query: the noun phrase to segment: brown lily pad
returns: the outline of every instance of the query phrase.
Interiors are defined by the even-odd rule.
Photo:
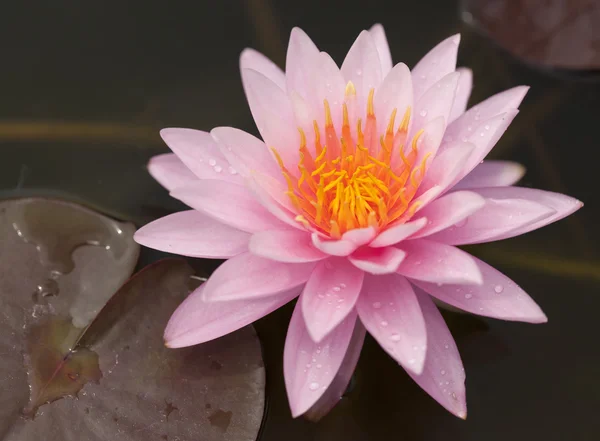
[[[600,3],[596,0],[463,0],[463,17],[467,23],[471,24],[513,54],[527,62],[557,68],[577,70],[600,70]]]
[[[63,291],[76,285],[64,285],[62,280],[77,272],[78,266],[87,264],[74,247],[72,271],[62,266],[60,276],[56,278],[59,292],[35,297],[28,288],[33,281],[19,278],[28,274],[46,276],[48,263],[40,257],[40,247],[11,236],[17,229],[12,226],[15,214],[7,209],[0,214],[0,370],[2,388],[0,399],[0,440],[11,441],[46,440],[109,441],[154,440],[255,440],[263,416],[265,376],[260,345],[252,326],[221,339],[196,347],[179,350],[165,349],[161,335],[171,314],[198,281],[191,278],[193,271],[183,260],[168,259],[146,267],[119,289],[84,327],[78,327],[66,298],[75,304],[81,291]],[[93,249],[111,255],[112,249],[94,244]],[[17,248],[12,253],[6,252],[6,243]],[[110,271],[110,267],[99,266],[97,272]],[[14,269],[15,262],[23,267],[20,272]],[[32,248],[29,252],[17,249],[21,246]],[[81,283],[87,281],[80,269]],[[19,201],[4,202],[12,206]]]

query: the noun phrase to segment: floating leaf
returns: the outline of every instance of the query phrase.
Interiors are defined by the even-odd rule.
[[[149,266],[129,280],[106,304],[86,328],[74,327],[69,305],[56,301],[64,295],[76,301],[78,292],[64,293],[60,281],[71,273],[61,275],[58,280],[61,291],[57,296],[36,298],[24,287],[23,273],[8,269],[14,256],[33,275],[47,273],[47,266],[38,263],[39,251],[19,239],[15,242],[12,237],[14,230],[6,229],[6,210],[0,213],[0,302],[0,374],[4,380],[0,397],[0,441],[67,440],[87,441],[188,440],[255,440],[261,424],[264,407],[265,376],[259,341],[252,327],[247,327],[233,334],[197,347],[175,350],[165,348],[162,339],[163,330],[171,314],[198,281],[192,278],[193,270],[182,260],[168,259]],[[15,246],[28,246],[13,255],[1,251],[8,242]],[[76,250],[73,255],[74,274],[81,263]],[[93,247],[106,253],[106,248]]]
[[[558,68],[584,70],[600,70],[600,37],[597,31],[600,26],[600,3],[595,0],[463,0],[463,20],[490,36],[493,40],[513,54],[528,62]]]

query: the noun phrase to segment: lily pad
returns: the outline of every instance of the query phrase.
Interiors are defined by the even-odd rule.
[[[149,266],[129,280],[106,304],[86,327],[77,327],[67,301],[56,302],[63,296],[76,303],[80,293],[75,290],[63,291],[62,280],[77,272],[81,257],[74,249],[72,273],[62,273],[58,278],[59,294],[34,296],[22,276],[47,276],[47,265],[36,246],[28,245],[18,237],[15,242],[6,223],[13,223],[14,214],[4,210],[0,216],[0,371],[0,440],[11,441],[46,440],[109,441],[154,440],[255,440],[260,427],[264,408],[265,375],[259,342],[252,327],[247,327],[231,335],[197,347],[175,350],[164,348],[162,332],[172,312],[198,282],[192,277],[193,271],[183,260],[168,259]],[[8,252],[8,245],[18,247],[25,245],[33,249]],[[101,273],[111,268],[97,266],[96,271]],[[25,266],[19,271],[10,268],[16,265]],[[105,254],[111,250],[94,246]],[[97,274],[93,280],[102,283]],[[9,206],[20,201],[9,201]]]

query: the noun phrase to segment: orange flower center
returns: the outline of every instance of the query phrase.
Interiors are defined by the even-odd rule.
[[[358,120],[355,137],[351,132],[347,104],[343,103],[343,120],[341,137],[337,134],[332,119],[329,104],[325,99],[325,131],[321,133],[317,121],[313,121],[314,131],[314,145],[312,149],[308,148],[304,131],[300,128],[301,144],[299,149],[300,159],[298,166],[299,177],[294,176],[286,167],[276,149],[272,148],[288,185],[287,194],[298,212],[297,221],[327,234],[334,238],[340,238],[343,233],[349,230],[372,226],[379,231],[405,214],[412,215],[418,206],[418,202],[410,204],[425,173],[426,162],[431,153],[419,158],[418,150],[423,130],[417,131],[409,145],[405,145],[412,109],[407,108],[398,128],[394,129],[397,109],[392,110],[385,133],[378,134],[373,102],[374,90],[371,89],[368,99],[366,124]],[[346,97],[355,95],[354,86],[350,81],[346,88]]]

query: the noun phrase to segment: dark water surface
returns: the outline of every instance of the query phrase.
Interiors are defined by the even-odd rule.
[[[437,42],[457,31],[463,34],[458,64],[473,68],[475,87],[471,104],[519,83],[533,86],[517,118],[493,153],[493,157],[521,161],[529,170],[521,185],[568,193],[587,204],[580,212],[557,224],[517,239],[471,248],[473,252],[515,279],[543,308],[550,320],[546,325],[531,325],[452,315],[446,316],[460,348],[467,375],[468,420],[463,422],[448,413],[411,382],[410,378],[368,337],[357,371],[353,388],[333,412],[317,424],[290,419],[282,378],[282,351],[290,307],[277,312],[256,324],[264,345],[268,380],[268,409],[260,441],[351,440],[600,440],[600,334],[597,317],[600,309],[600,225],[598,158],[600,143],[600,73],[585,69],[572,72],[525,64],[462,22],[457,1],[281,1],[268,0],[167,2],[158,0],[89,2],[60,0],[54,2],[4,3],[0,20],[0,42],[3,62],[0,77],[0,196],[59,194],[140,225],[181,207],[144,170],[150,156],[167,151],[157,134],[160,127],[177,126],[208,130],[223,124],[256,132],[243,95],[237,64],[240,51],[247,46],[259,49],[282,65],[290,27],[300,26],[339,63],[361,29],[380,21],[385,25],[395,63],[402,60],[411,66]],[[142,260],[147,263],[159,254],[143,251]],[[573,51],[583,50],[580,44],[571,45]],[[215,263],[201,263],[208,271]]]

